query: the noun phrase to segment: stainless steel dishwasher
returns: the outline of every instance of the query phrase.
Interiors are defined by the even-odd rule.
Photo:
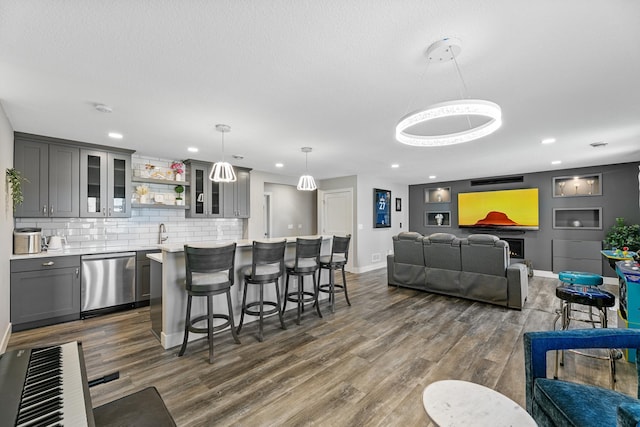
[[[127,305],[133,305],[135,302],[136,252],[131,252],[93,255],[86,255],[81,257],[82,272],[81,281],[81,317],[89,315],[98,314],[105,309],[120,308]]]

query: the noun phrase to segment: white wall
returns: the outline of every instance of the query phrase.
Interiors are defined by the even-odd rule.
[[[271,223],[272,227],[271,232],[271,237],[288,237],[312,235],[316,234],[317,228],[317,208],[316,192],[302,191],[297,190],[296,186],[280,184],[265,183],[264,187],[264,191],[271,194]],[[263,214],[260,205],[257,214]]]
[[[357,180],[356,224],[357,234],[356,271],[363,272],[386,267],[386,256],[393,249],[392,236],[408,229],[408,186],[403,184],[394,184],[383,181],[375,177],[358,175]],[[374,188],[390,190],[393,203],[391,207],[391,227],[375,229],[373,216],[374,212],[373,197]],[[402,198],[402,209],[399,213],[395,211],[395,198]]]
[[[2,200],[2,208],[0,208],[0,241],[6,242],[0,245],[0,353],[3,353],[7,347],[11,329],[10,320],[10,258],[12,251],[13,209],[6,179],[6,169],[13,167],[13,130],[0,101],[0,170],[2,174],[3,185],[0,185],[0,200]]]
[[[263,201],[265,189],[265,183],[283,184],[297,186],[298,177],[279,175],[255,170],[251,170],[250,181],[250,204],[251,216],[247,221],[245,238],[250,239],[263,239],[265,232],[263,222]]]

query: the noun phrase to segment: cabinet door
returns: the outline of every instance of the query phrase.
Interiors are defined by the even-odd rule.
[[[191,163],[187,165],[189,168],[191,185],[189,189],[189,205],[190,209],[186,212],[188,217],[206,217],[208,210],[207,202],[208,198],[207,184],[208,176],[203,165]]]
[[[11,274],[11,321],[15,330],[23,329],[75,319],[80,319],[80,290],[79,267],[69,267],[43,271],[30,271]]]
[[[50,144],[49,147],[49,209],[49,217],[79,217],[79,148],[69,146]]]
[[[34,218],[47,217],[49,212],[48,200],[49,196],[48,190],[49,186],[48,180],[49,168],[48,152],[49,148],[47,143],[28,141],[16,138],[14,148],[14,166],[26,180],[22,185],[24,199],[23,203],[17,206],[13,217],[25,217]]]
[[[108,189],[108,217],[131,217],[131,199],[130,195],[131,181],[131,155],[116,153],[108,153],[108,177],[107,181]]]
[[[208,217],[223,217],[223,185],[218,182],[214,182],[208,179],[208,173],[206,180],[207,180],[209,189],[209,206]]]
[[[105,152],[81,149],[80,154],[80,217],[106,217],[108,205],[107,198],[107,177],[108,173],[107,166],[107,155]]]
[[[237,182],[229,183],[224,185],[224,218],[249,218],[250,214],[249,205],[249,199],[250,174],[249,170],[239,168],[235,168],[237,178]]]

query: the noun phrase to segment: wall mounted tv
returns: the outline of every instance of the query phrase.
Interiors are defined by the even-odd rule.
[[[503,190],[480,192],[458,193],[458,227],[463,228],[475,228],[517,230],[539,230],[539,219],[538,188],[529,188],[527,189]]]

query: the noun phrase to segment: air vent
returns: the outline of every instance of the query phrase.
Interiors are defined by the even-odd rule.
[[[471,180],[470,183],[471,186],[494,185],[495,184],[518,183],[524,182],[524,176],[509,176],[507,177],[502,177],[490,178]]]

